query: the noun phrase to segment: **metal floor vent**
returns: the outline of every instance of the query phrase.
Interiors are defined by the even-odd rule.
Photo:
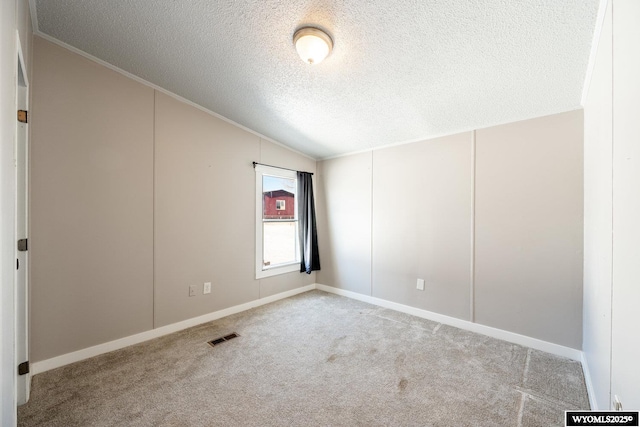
[[[228,341],[235,338],[240,336],[235,332],[230,334],[213,340],[208,342],[207,343],[213,347],[222,343],[226,341]]]

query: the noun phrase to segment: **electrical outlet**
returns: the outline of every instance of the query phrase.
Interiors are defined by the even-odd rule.
[[[196,295],[196,285],[190,285],[189,288],[189,297],[197,296]]]
[[[423,291],[424,291],[425,287],[425,283],[424,279],[417,279],[417,289]]]
[[[203,293],[206,294],[210,294],[211,292],[211,282],[205,282],[203,286]]]

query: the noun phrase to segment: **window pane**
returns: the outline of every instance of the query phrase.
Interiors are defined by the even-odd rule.
[[[275,222],[263,222],[264,237],[263,256],[264,268],[279,264],[296,262],[297,246],[298,239],[297,236],[297,226],[295,221],[279,221]]]
[[[295,218],[295,198],[296,186],[295,179],[292,179],[263,175],[263,219],[281,219],[290,220]]]

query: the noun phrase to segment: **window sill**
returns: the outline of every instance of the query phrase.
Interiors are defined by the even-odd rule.
[[[295,263],[289,264],[268,269],[256,271],[256,279],[259,279],[292,272],[299,272],[300,268],[300,261]]]

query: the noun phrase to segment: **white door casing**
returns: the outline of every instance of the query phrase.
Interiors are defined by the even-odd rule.
[[[638,101],[640,94],[640,28],[637,23],[640,18],[640,3],[636,0],[613,0],[613,154],[613,266],[611,381],[611,404],[613,408],[617,397],[624,410],[640,410],[640,337],[638,333],[638,304],[640,300],[640,225],[638,221],[640,217],[640,139],[640,108]]]
[[[29,357],[28,321],[29,317],[28,310],[29,301],[28,280],[28,250],[18,250],[18,240],[27,239],[28,233],[28,123],[18,122],[17,111],[21,110],[28,111],[28,81],[19,36],[18,34],[17,41],[18,60],[16,94],[16,124],[15,157],[16,189],[15,195],[16,199],[15,234],[16,242],[15,246],[16,260],[15,283],[15,358],[16,364],[27,362]],[[16,381],[16,399],[18,405],[26,403],[29,397],[30,389],[30,373],[19,375],[17,365],[15,369]]]

